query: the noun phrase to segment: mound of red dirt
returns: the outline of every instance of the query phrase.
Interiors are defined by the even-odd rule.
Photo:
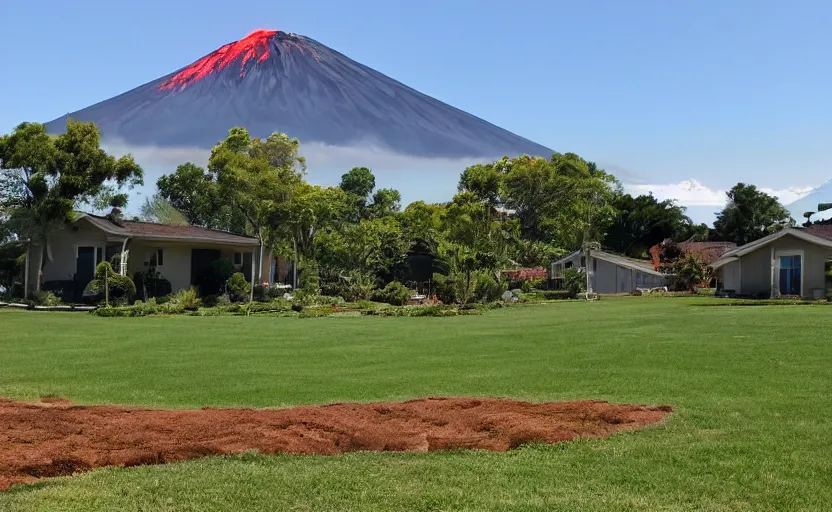
[[[268,454],[279,453],[330,455],[354,451],[427,451],[464,448],[504,451],[531,442],[555,443],[582,437],[605,437],[617,431],[634,429],[660,422],[672,408],[613,404],[597,401],[534,403],[503,399],[429,398],[408,401],[364,404],[338,404],[277,409],[226,409],[168,410],[107,406],[78,406],[56,399],[38,403],[28,403],[0,399],[0,490],[41,478],[69,475],[107,466],[123,467],[170,462],[217,454],[230,454],[253,450]]]

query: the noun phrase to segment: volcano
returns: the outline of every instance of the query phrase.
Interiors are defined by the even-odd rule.
[[[47,130],[53,133],[64,132],[67,118],[96,122],[104,139],[138,146],[210,148],[225,137],[230,127],[243,126],[256,136],[264,137],[278,130],[298,138],[302,143],[317,142],[327,145],[350,147],[364,146],[381,148],[405,155],[436,158],[493,157],[521,155],[550,156],[551,150],[419,92],[387,76],[359,63],[308,37],[273,30],[259,30],[238,41],[230,43],[177,71],[117,96],[47,123]]]

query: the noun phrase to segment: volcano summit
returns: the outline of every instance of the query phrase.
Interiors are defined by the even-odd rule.
[[[254,135],[263,137],[277,130],[300,139],[302,143],[316,142],[328,145],[350,147],[366,146],[382,148],[399,154],[433,158],[497,157],[524,154],[549,157],[551,150],[414,90],[307,37],[278,31],[259,30],[238,41],[228,44],[175,72],[115,97],[46,123],[49,132],[58,133],[64,131],[67,118],[95,122],[100,128],[104,141],[113,140],[136,146],[209,148],[224,138],[231,127],[244,126]]]

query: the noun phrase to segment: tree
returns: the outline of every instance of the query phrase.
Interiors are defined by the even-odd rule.
[[[743,245],[763,237],[771,232],[793,223],[787,210],[773,197],[759,190],[753,185],[738,183],[726,193],[728,201],[725,207],[717,216],[714,226],[714,230],[717,238],[726,241],[730,241]]]
[[[593,164],[572,153],[562,154],[556,153],[548,160],[525,156],[512,160],[503,181],[502,191],[505,207],[513,211],[520,221],[521,234],[526,239],[551,243],[567,249],[577,249],[586,238],[597,240],[601,239],[615,212],[611,202],[617,183],[613,177],[600,170]]]
[[[142,184],[143,172],[129,154],[116,159],[100,148],[100,134],[95,124],[70,121],[65,133],[55,137],[48,135],[44,125],[35,123],[22,123],[10,134],[0,138],[0,206],[8,217],[8,224],[17,238],[40,247],[37,268],[42,270],[47,237],[50,231],[71,220],[76,203],[88,203],[110,186],[116,192],[109,197],[109,202],[114,211],[126,205],[128,196],[120,190]],[[36,290],[40,289],[40,271],[36,277]]]
[[[685,214],[685,208],[677,205],[673,200],[658,201],[652,194],[633,197],[628,194],[617,194],[612,203],[616,213],[613,221],[608,228],[604,243],[608,249],[635,257],[644,257],[649,248],[666,240],[685,241],[692,233],[693,223]]]
[[[296,164],[297,158],[287,157],[287,153],[298,150],[294,140],[277,135],[271,136],[264,141],[258,138],[252,139],[246,130],[238,127],[230,129],[228,138],[213,148],[209,162],[209,169],[216,177],[219,194],[228,201],[234,211],[238,212],[245,219],[253,234],[260,241],[260,269],[262,269],[264,246],[270,241],[269,236],[279,233],[277,229],[269,229],[280,224],[280,214],[288,210],[280,206],[288,202],[302,182],[302,175]]]
[[[157,193],[150,198],[146,198],[144,203],[141,208],[140,213],[141,220],[148,222],[179,225],[189,225],[187,217],[173,206],[169,201]]]
[[[699,255],[691,253],[687,253],[680,257],[663,265],[663,270],[671,276],[672,286],[677,290],[693,290],[700,285],[709,282],[712,277],[711,269]]]
[[[350,198],[353,211],[348,213],[347,218],[354,223],[366,217],[367,202],[370,195],[375,187],[375,178],[370,169],[363,167],[357,167],[352,169],[343,175],[339,186]]]
[[[394,215],[399,213],[401,209],[401,196],[398,190],[390,188],[376,190],[372,197],[372,203],[369,207],[369,217],[376,218]]]
[[[235,219],[229,202],[220,192],[218,183],[214,174],[192,163],[187,163],[177,167],[176,171],[172,174],[161,176],[157,181],[158,195],[169,202],[174,208],[182,213],[190,224],[207,228],[239,232],[244,230],[244,224],[239,218]]]

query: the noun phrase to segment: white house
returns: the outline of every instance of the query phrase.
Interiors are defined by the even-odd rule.
[[[35,289],[38,266],[42,263],[42,283],[53,281],[72,281],[83,287],[94,278],[96,266],[103,261],[109,261],[117,254],[125,255],[114,269],[119,274],[132,276],[153,266],[170,283],[174,292],[190,287],[203,270],[220,258],[226,258],[250,278],[260,280],[270,278],[271,262],[267,260],[258,268],[259,242],[256,238],[193,226],[160,224],[130,221],[114,222],[108,218],[89,214],[79,214],[73,222],[48,234],[45,246],[33,246],[27,253],[27,263],[25,269],[25,288],[29,294]]]

